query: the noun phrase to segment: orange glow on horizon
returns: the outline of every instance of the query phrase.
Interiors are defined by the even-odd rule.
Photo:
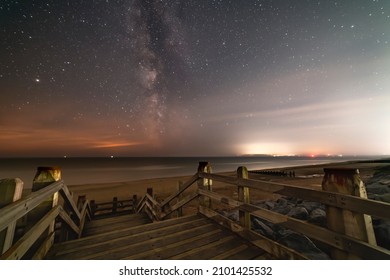
[[[138,142],[134,142],[120,143],[106,142],[102,142],[104,143],[99,143],[93,146],[93,148],[112,148],[127,147],[131,146],[142,145],[142,143]]]

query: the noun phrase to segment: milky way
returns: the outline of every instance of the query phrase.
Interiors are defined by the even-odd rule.
[[[222,155],[251,154],[390,154],[390,132],[387,125],[390,121],[390,1],[230,1],[226,0],[206,1],[108,0],[97,1],[1,1],[0,6],[0,131],[0,156],[55,156]]]

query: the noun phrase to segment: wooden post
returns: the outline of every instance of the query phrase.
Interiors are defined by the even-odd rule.
[[[132,213],[136,213],[136,207],[138,203],[138,198],[136,194],[134,196],[133,194],[132,201],[132,209],[133,207]]]
[[[151,187],[149,188],[147,188],[147,194],[149,194],[152,198],[153,196],[153,188]]]
[[[372,245],[376,245],[376,241],[372,223],[371,216],[354,212],[331,206],[326,206],[327,220],[327,224],[328,228],[335,231],[355,238],[366,242]],[[358,169],[344,168],[325,168],[324,170],[325,174],[322,183],[322,190],[346,194],[356,196],[363,198],[367,198],[367,195],[364,184],[360,178]],[[333,258],[338,259],[359,259],[359,257],[350,253],[336,249],[333,249],[331,253]]]
[[[95,200],[91,200],[90,203],[91,212],[92,218],[96,215],[95,214],[97,207]]]
[[[0,180],[0,208],[12,203],[20,199],[22,194],[23,188],[23,182],[18,178],[13,179],[4,179]],[[12,246],[15,230],[16,225],[16,221],[14,221],[5,229],[0,232],[0,253],[2,254],[6,251]]]
[[[198,188],[210,191],[212,191],[212,181],[211,179],[200,178],[197,182]],[[211,173],[212,171],[211,164],[210,166],[209,162],[199,162],[198,171],[198,172],[202,172]],[[201,197],[199,200],[199,204],[203,206],[211,208],[211,202],[210,198],[206,197]]]
[[[238,201],[245,203],[250,203],[250,199],[249,188],[247,187],[238,186]],[[250,213],[239,210],[239,218],[240,224],[244,227],[248,229],[251,229]],[[246,167],[242,166],[237,169],[237,178],[240,179],[248,179],[248,171]]]
[[[179,217],[183,216],[183,211],[182,207],[181,207],[177,209],[176,214],[177,212],[177,217]],[[179,180],[177,188],[179,192],[183,187],[183,183],[184,182],[180,181]],[[180,202],[183,197],[183,196],[182,192],[178,197],[177,202]]]
[[[118,203],[118,199],[119,198],[115,197],[114,196],[113,201],[112,214],[116,214],[117,213]]]
[[[59,167],[38,167],[34,179],[33,178],[32,193],[46,187],[55,182],[61,180],[61,171]],[[54,242],[55,234],[54,236],[55,224],[55,219],[50,224],[47,230],[40,236],[38,240],[25,255],[29,258],[38,258],[43,257]],[[58,204],[58,191],[55,194],[49,197],[39,205],[28,213],[27,218],[27,225],[25,231],[26,232],[31,228],[50,211]],[[38,252],[39,256],[35,255],[36,252]]]

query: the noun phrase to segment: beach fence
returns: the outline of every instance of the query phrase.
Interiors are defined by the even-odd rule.
[[[252,218],[256,218],[269,223],[295,231],[308,237],[329,250],[331,257],[335,259],[390,259],[390,251],[377,245],[372,223],[371,216],[390,220],[390,204],[383,202],[368,199],[357,169],[337,168],[326,168],[321,191],[308,188],[266,181],[249,179],[247,167],[238,167],[236,177],[212,174],[210,164],[206,162],[200,162],[197,173],[178,190],[160,203],[148,194],[139,202],[138,211],[145,211],[151,219],[159,221],[165,219],[175,211],[179,210],[193,200],[198,199],[198,211],[202,214],[248,240],[255,246],[260,247],[276,258],[281,259],[298,259],[307,257],[253,230],[252,225]],[[326,206],[326,226],[322,227],[308,222],[258,206],[252,203],[250,193],[253,189],[286,197],[292,197],[320,203]],[[216,193],[212,188],[213,181],[225,183],[236,188],[238,195],[236,199]],[[222,209],[227,206],[231,210],[238,210],[238,218],[233,220],[215,209]],[[178,196],[183,198],[177,201]]]
[[[100,232],[99,241],[103,233],[107,238],[105,248],[113,242],[119,243],[126,238],[145,242],[123,247],[127,254],[126,258],[140,258],[151,252],[160,252],[155,257],[169,256],[173,259],[172,247],[179,252],[187,237],[183,235],[178,241],[178,231],[165,235],[174,226],[178,229],[184,229],[184,224],[199,223],[206,227],[223,227],[225,239],[214,240],[213,247],[218,246],[218,254],[212,258],[232,258],[239,253],[240,248],[263,251],[262,258],[283,259],[304,259],[317,258],[306,254],[283,242],[258,229],[254,224],[266,224],[268,228],[276,227],[309,238],[319,247],[324,250],[334,259],[390,259],[390,251],[383,247],[377,245],[371,217],[390,220],[390,204],[368,199],[357,169],[325,169],[322,184],[322,191],[313,189],[261,180],[250,179],[247,168],[243,166],[237,168],[235,176],[228,176],[212,173],[212,168],[209,162],[200,162],[197,172],[186,182],[179,185],[176,192],[162,200],[158,200],[151,189],[139,200],[133,200],[133,210],[140,214],[144,213],[154,223],[146,225],[137,223],[135,227],[120,229],[121,238],[112,226],[104,228],[112,232]],[[61,179],[59,168],[38,168],[33,185],[33,192],[24,198],[19,197],[23,183],[19,179],[1,180],[0,224],[2,253],[0,259],[33,259],[46,258],[53,244],[69,244],[65,240],[78,239],[80,243],[72,242],[73,249],[74,255],[67,255],[68,259],[82,253],[80,248],[92,248],[96,251],[89,256],[106,257],[103,253],[97,252],[98,244],[86,245],[83,239],[85,225],[93,223],[93,210],[87,198],[82,196],[75,202],[65,183]],[[293,198],[323,204],[326,212],[326,225],[318,225],[258,204],[252,198],[251,192],[259,191],[279,196],[281,201]],[[191,256],[199,258],[210,255],[211,245],[197,235],[188,240],[193,249],[183,248],[188,252],[176,255],[190,257],[189,252],[194,252]],[[213,189],[213,182],[219,182],[236,189],[234,196],[222,195]],[[196,207],[197,217],[181,217],[189,205]],[[107,206],[109,213],[116,214],[119,201],[114,199]],[[113,221],[120,221],[123,228],[123,219],[106,217],[99,220],[101,226],[107,221],[114,225]],[[238,239],[245,241],[245,246],[237,241],[237,247],[232,248],[231,240]],[[203,247],[208,250],[208,254],[200,253]],[[111,253],[111,257],[120,257],[119,250],[117,254]],[[155,248],[148,251],[146,244]],[[65,247],[57,246],[57,251]],[[88,237],[90,243],[95,239]],[[195,244],[195,240],[204,245]],[[168,242],[178,242],[173,245]]]

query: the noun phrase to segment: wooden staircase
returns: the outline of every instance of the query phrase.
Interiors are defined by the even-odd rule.
[[[256,259],[273,258],[262,250],[250,244],[244,239],[200,214],[151,223],[149,219],[141,213],[90,221],[85,227],[85,236],[79,239],[56,244],[50,250],[46,258],[53,259],[77,260],[82,259],[100,259],[104,260],[115,259],[192,259]]]

